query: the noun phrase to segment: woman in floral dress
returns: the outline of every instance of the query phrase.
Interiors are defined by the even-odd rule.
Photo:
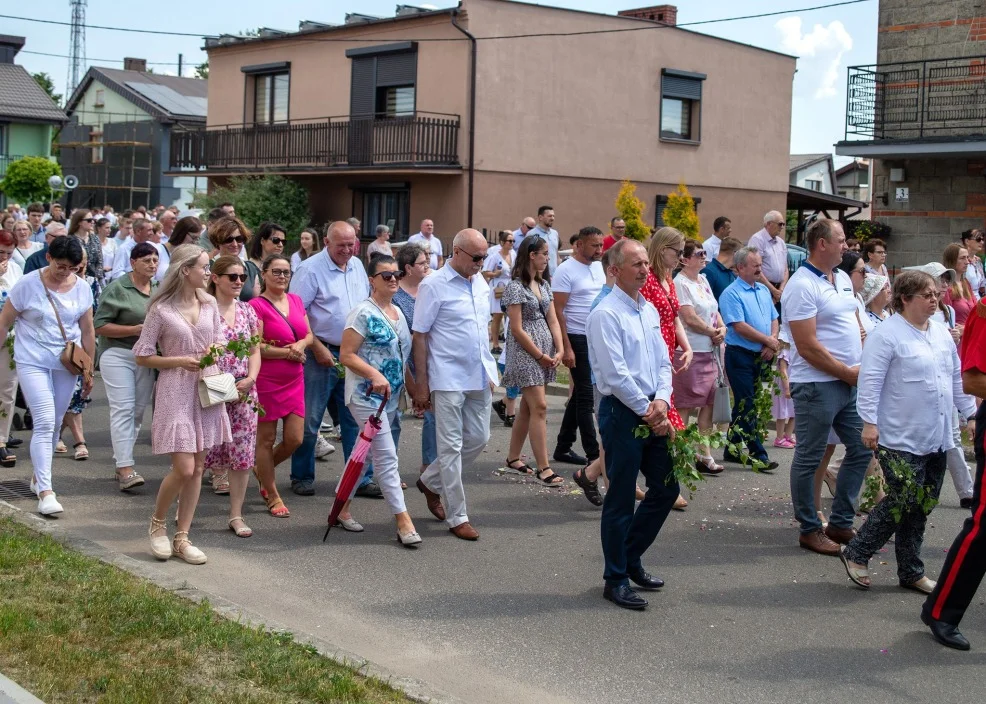
[[[229,528],[239,537],[248,538],[253,534],[241,516],[250,472],[255,466],[255,456],[258,422],[256,381],[260,371],[261,361],[259,346],[253,346],[249,355],[241,359],[231,352],[227,352],[218,360],[217,365],[221,372],[232,374],[237,380],[237,389],[243,401],[226,404],[232,435],[232,441],[212,448],[206,455],[205,467],[213,472],[212,485],[215,493],[230,495]],[[224,338],[228,341],[251,338],[258,334],[258,319],[252,305],[237,299],[247,278],[242,260],[225,254],[213,262],[208,290],[216,299],[221,319]]]
[[[207,557],[189,541],[189,531],[199,498],[206,450],[232,440],[228,416],[222,403],[204,409],[199,402],[198,385],[201,377],[218,373],[216,366],[200,369],[200,362],[212,345],[226,343],[221,317],[214,298],[205,291],[210,272],[208,255],[198,245],[188,244],[175,250],[166,276],[149,305],[141,335],[133,350],[137,365],[159,370],[152,428],[152,449],[155,454],[170,454],[172,469],[161,483],[149,529],[152,554],[161,561],[176,556],[191,564],[204,564]],[[172,541],[168,539],[166,517],[170,506],[179,498],[177,530]]]
[[[693,354],[678,313],[680,308],[672,277],[675,269],[684,250],[684,236],[675,228],[663,227],[654,234],[648,247],[650,270],[646,283],[641,290],[641,294],[656,307],[660,315],[662,336],[668,348],[669,355],[679,363],[673,370],[675,374],[683,372],[690,366]],[[685,426],[675,406],[674,395],[672,394],[668,417],[675,430],[682,430]],[[673,508],[680,509],[687,507],[687,501],[680,495]],[[676,356],[676,350],[681,347],[681,354]]]

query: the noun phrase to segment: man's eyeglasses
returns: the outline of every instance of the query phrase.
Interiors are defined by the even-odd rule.
[[[245,274],[228,273],[223,275],[231,282],[234,283],[238,281],[245,283],[249,277]]]
[[[243,244],[246,242],[246,238],[241,235],[240,236],[228,238],[228,239],[224,241],[224,244],[228,244],[235,243]]]
[[[281,238],[277,237],[271,237],[270,236],[269,241],[275,245],[280,245],[285,243],[286,239]]]
[[[286,278],[290,278],[291,274],[291,270],[279,269],[270,269],[269,272],[271,276],[276,278],[281,277]]]
[[[384,281],[389,283],[394,280],[399,280],[403,277],[403,273],[395,271],[385,271],[383,272],[378,272],[371,276],[371,278],[377,277],[381,277]]]
[[[477,263],[481,262],[485,260],[487,256],[486,254],[475,255],[469,252],[460,246],[458,249],[470,257],[473,263]]]

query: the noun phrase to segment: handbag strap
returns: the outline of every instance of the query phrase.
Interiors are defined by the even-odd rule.
[[[716,346],[713,350],[713,356],[715,360],[718,372],[717,386],[723,387],[728,385],[722,361],[720,355],[720,346]]]
[[[43,274],[39,274],[39,276],[47,298],[51,305],[55,315],[63,340],[67,344],[69,341],[61,320],[59,312],[52,296],[43,278]]]
[[[296,342],[302,339],[298,334],[296,329],[290,321],[269,299],[262,295],[258,298],[260,298],[266,302],[284,321],[292,331]],[[289,313],[290,311],[290,299],[286,299],[289,301]]]

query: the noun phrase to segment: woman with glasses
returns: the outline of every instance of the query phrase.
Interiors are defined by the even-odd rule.
[[[291,278],[290,261],[282,255],[275,254],[265,259],[262,265],[263,292],[249,302],[258,319],[258,333],[262,339],[260,353],[262,361],[256,384],[259,401],[265,412],[259,420],[257,429],[255,474],[260,484],[260,493],[273,517],[289,517],[290,513],[276,488],[275,467],[290,457],[302,442],[305,422],[304,363],[307,349],[314,340],[302,301],[297,295],[287,292]],[[277,422],[283,422],[282,441],[275,446]]]
[[[975,294],[966,276],[969,266],[969,253],[967,249],[958,243],[952,243],[945,248],[942,259],[942,264],[948,269],[954,270],[956,275],[945,295],[944,303],[954,308],[956,319],[956,324],[963,326],[976,304]]]
[[[685,239],[681,232],[672,227],[662,227],[654,233],[648,246],[650,269],[646,282],[640,291],[641,295],[656,307],[661,319],[661,333],[672,357],[674,374],[687,372],[693,358],[693,353],[679,315],[680,305],[672,276],[684,251]],[[675,396],[672,395],[668,418],[674,428],[681,431],[685,426],[676,407]],[[681,511],[688,505],[683,496],[679,496],[673,508]]]
[[[7,346],[0,346],[0,467],[13,467],[16,463],[16,455],[8,449],[9,437],[14,411],[14,402],[17,394],[18,378]],[[5,302],[14,286],[23,276],[22,269],[11,259],[16,249],[13,235],[5,230],[0,230],[0,300]]]
[[[31,241],[32,230],[28,221],[15,221],[10,231],[15,241],[15,246],[11,259],[23,270],[27,258],[44,247],[43,243]]]
[[[299,240],[300,245],[298,250],[292,254],[290,260],[292,271],[296,271],[303,261],[319,251],[321,247],[318,234],[314,229],[306,228],[300,233]]]
[[[155,277],[158,282],[163,280],[167,272],[173,252],[180,246],[184,244],[198,244],[202,228],[201,220],[193,216],[186,216],[177,221],[167,242],[161,244],[158,248],[160,255],[158,270]]]
[[[275,223],[267,221],[260,225],[250,241],[247,252],[250,262],[259,270],[264,260],[271,255],[279,255],[283,253],[286,237],[283,227]]]
[[[962,232],[960,243],[969,251],[969,264],[966,275],[972,289],[978,299],[986,297],[986,272],[981,258],[986,247],[986,236],[982,229],[973,229]]]
[[[98,304],[99,291],[104,287],[105,271],[103,267],[102,244],[94,229],[94,219],[87,210],[81,209],[72,214],[68,230],[68,235],[77,237],[86,251],[86,268],[83,275],[92,288],[93,292],[94,303]]]
[[[389,242],[391,234],[388,226],[382,224],[376,227],[375,234],[375,240],[368,245],[367,252],[367,257],[372,258],[375,254],[393,257],[393,252]]]
[[[399,286],[400,274],[395,259],[385,255],[372,256],[366,268],[371,290],[370,297],[355,305],[347,317],[338,359],[347,369],[345,381],[345,402],[360,429],[385,400],[384,409],[380,415],[381,428],[370,445],[375,478],[396,521],[397,538],[403,546],[411,548],[420,545],[422,541],[406,508],[398,468],[397,447],[400,435],[400,414],[398,402],[406,383],[413,396],[413,380],[407,372],[407,364],[411,350],[411,334],[401,309],[392,303]],[[347,502],[337,520],[346,531],[362,532],[363,527],[353,519]]]
[[[514,239],[513,231],[507,230],[502,230],[498,237],[500,245],[499,249],[491,249],[483,265],[482,275],[490,287],[491,291],[490,302],[492,320],[490,330],[490,341],[493,355],[499,355],[502,351],[499,345],[500,330],[504,313],[501,306],[501,300],[506,287],[510,283],[515,253],[513,249]]]
[[[239,257],[250,235],[249,231],[242,221],[234,216],[226,216],[218,220],[208,228],[208,237],[218,256],[227,255]],[[251,261],[245,261],[245,272],[248,278],[240,294],[240,300],[248,301],[260,293],[259,267]]]
[[[209,255],[197,245],[187,244],[174,251],[167,275],[150,301],[141,334],[132,351],[139,366],[159,370],[153,415],[152,448],[154,454],[170,454],[171,470],[161,483],[148,530],[153,557],[163,561],[175,556],[191,564],[200,565],[206,563],[206,555],[191,543],[188,532],[199,500],[206,450],[231,440],[229,420],[223,404],[202,408],[198,388],[201,377],[219,373],[215,365],[202,369],[200,363],[212,345],[226,345],[216,300],[205,291],[210,276]],[[168,540],[166,519],[169,508],[179,498],[176,532],[172,540]]]
[[[887,247],[885,242],[880,239],[875,238],[867,240],[863,245],[862,248],[863,257],[867,267],[867,271],[873,273],[889,278],[889,274],[886,266],[887,252]]]
[[[250,538],[253,533],[243,520],[243,507],[250,471],[254,469],[258,422],[256,382],[261,364],[259,347],[253,347],[248,356],[240,358],[228,351],[218,359],[217,366],[221,372],[233,375],[240,401],[225,403],[233,440],[210,448],[205,459],[205,468],[212,472],[212,485],[215,494],[228,494],[230,498],[228,526],[237,537]],[[215,297],[219,312],[223,336],[227,342],[249,338],[258,334],[259,325],[254,307],[237,299],[246,280],[243,262],[237,257],[222,255],[212,263],[208,292]]]
[[[711,432],[719,364],[716,359],[726,334],[726,328],[718,312],[718,304],[706,277],[699,272],[705,267],[707,254],[700,241],[686,238],[683,248],[680,271],[673,281],[680,306],[679,313],[690,346],[694,354],[691,366],[673,377],[673,389],[683,424],[687,425],[693,409],[697,412],[697,426],[704,433]],[[708,445],[701,445],[696,467],[701,472],[716,474],[723,471],[723,467],[715,462]]]
[[[154,278],[158,268],[158,250],[152,243],[144,242],[134,246],[130,254],[132,270],[111,282],[103,291],[94,318],[98,338],[97,355],[110,413],[111,436],[118,488],[124,492],[143,485],[145,481],[135,470],[133,450],[145,412],[154,392],[154,372],[150,368],[138,366],[133,353],[133,348],[142,332],[148,304],[157,284]]]

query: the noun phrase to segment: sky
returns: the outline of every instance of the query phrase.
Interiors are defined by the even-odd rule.
[[[833,153],[833,144],[844,137],[846,66],[875,63],[878,0],[866,0],[858,4],[812,11],[797,11],[778,16],[701,25],[693,30],[799,56],[793,92],[791,153]],[[259,27],[296,31],[301,19],[341,24],[347,11],[392,17],[397,0],[169,0],[165,3],[142,0],[88,0],[86,24],[210,34],[235,33]],[[143,57],[156,72],[177,74],[178,54],[183,54],[184,75],[192,75],[193,67],[207,59],[200,39],[139,34],[88,28],[86,34],[87,64],[122,68],[123,56]],[[0,18],[0,33],[25,36],[27,41],[17,60],[32,73],[42,71],[51,75],[60,93],[64,93],[68,75],[68,59],[24,53],[34,51],[65,55],[69,54],[70,27]],[[721,0],[678,0],[678,24],[829,4],[833,0],[747,0],[743,4]],[[71,21],[70,0],[33,0],[29,3],[3,3],[0,13],[42,19]],[[625,0],[618,2],[598,0],[551,0],[540,4],[613,14],[618,10],[659,4],[660,0]],[[431,0],[434,7],[449,7],[456,2]],[[424,5],[424,1],[404,0],[406,4]]]

